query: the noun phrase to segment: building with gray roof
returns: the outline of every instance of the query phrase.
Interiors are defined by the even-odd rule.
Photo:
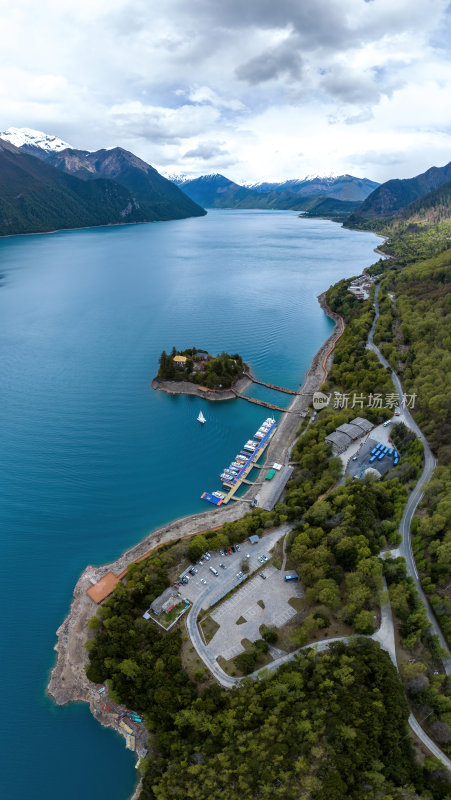
[[[151,611],[158,615],[163,611],[167,610],[170,606],[178,602],[177,598],[178,596],[176,592],[173,587],[168,587],[164,592],[153,601],[149,609],[146,613],[147,615]],[[144,615],[145,619],[150,617],[147,617]]]
[[[326,443],[332,444],[332,451],[334,455],[344,451],[347,448],[351,441],[349,437],[346,433],[336,431],[327,435],[325,438]]]
[[[357,417],[352,420],[352,424],[357,425],[361,428],[362,428],[364,432],[368,432],[372,430],[374,426],[370,421],[364,418],[358,417]]]
[[[357,425],[352,422],[342,424],[337,428],[337,432],[341,432],[347,434],[350,438],[351,441],[355,441],[361,436],[363,432],[361,428]]]
[[[337,455],[345,451],[351,443],[369,432],[375,426],[370,422],[362,417],[357,417],[348,423],[341,424],[336,430],[325,437],[325,442],[331,444],[333,455]]]

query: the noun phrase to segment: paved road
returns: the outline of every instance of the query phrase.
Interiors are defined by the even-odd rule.
[[[451,761],[428,736],[424,731],[412,713],[411,713],[408,721],[411,728],[415,734],[427,748],[447,769],[451,771]]]
[[[375,352],[383,366],[389,369],[398,395],[399,405],[402,412],[402,420],[417,436],[424,445],[424,466],[423,471],[415,487],[408,498],[400,524],[399,531],[402,537],[402,541],[399,547],[400,555],[405,558],[408,573],[414,580],[419,594],[424,603],[433,633],[437,635],[443,648],[448,651],[446,642],[421,586],[412,550],[410,532],[412,520],[417,507],[423,496],[424,488],[431,478],[437,462],[425,437],[413,418],[408,408],[403,407],[403,388],[398,376],[393,370],[374,342],[373,337],[379,313],[378,299],[379,285],[376,285],[374,300],[375,315],[368,339],[368,347]],[[443,658],[443,665],[447,675],[451,674],[451,658]]]
[[[443,648],[447,650],[446,643],[421,587],[411,546],[410,531],[412,519],[418,505],[422,498],[425,484],[430,480],[437,461],[431,451],[427,441],[407,408],[403,408],[403,387],[397,375],[374,343],[373,337],[379,313],[377,297],[379,289],[377,284],[374,297],[375,315],[368,339],[368,347],[374,351],[384,367],[390,369],[393,381],[398,395],[399,405],[402,410],[401,419],[417,436],[423,443],[425,460],[423,472],[408,499],[400,525],[399,531],[403,537],[397,552],[406,559],[407,571],[414,580],[419,594],[425,605],[433,632],[438,635]],[[240,683],[240,679],[227,676],[214,659],[210,658],[200,636],[196,622],[197,616],[202,606],[203,595],[193,605],[187,621],[189,635],[199,655],[215,677],[224,687],[231,688]],[[380,643],[381,647],[388,652],[393,663],[397,667],[393,620],[390,603],[386,602],[381,608],[381,626],[371,637]],[[254,679],[294,659],[301,650],[310,648],[320,651],[328,649],[333,642],[341,641],[348,642],[353,640],[355,636],[326,639],[319,641],[282,656],[248,676]],[[413,732],[425,746],[447,769],[451,771],[451,761],[428,736],[414,716],[410,714],[408,722]],[[451,658],[444,658],[443,663],[447,675],[451,674]],[[293,527],[285,525],[284,536]],[[284,565],[285,563],[285,540],[284,542]]]
[[[198,628],[197,621],[198,616],[202,608],[207,609],[215,599],[218,593],[218,584],[213,581],[208,587],[200,591],[194,601],[187,618],[187,629],[191,640],[199,656],[220,684],[230,689],[240,681],[228,676],[218,665],[215,658],[204,645]],[[277,529],[277,533],[271,545],[272,547],[274,542],[287,534],[294,527],[290,524],[284,524]],[[258,555],[261,551],[257,548],[251,552]],[[231,575],[231,580],[230,589],[233,589],[233,580]],[[267,540],[271,534],[267,534],[262,542]],[[269,548],[263,547],[262,552]]]

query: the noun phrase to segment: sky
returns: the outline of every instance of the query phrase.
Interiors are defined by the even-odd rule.
[[[241,182],[348,173],[380,181],[413,176],[433,165],[441,166],[451,161],[451,5],[445,0],[158,0],[80,0],[70,4],[60,0],[0,0],[0,131],[10,126],[35,128],[59,136],[81,150],[122,145],[166,174],[198,175],[219,172]]]

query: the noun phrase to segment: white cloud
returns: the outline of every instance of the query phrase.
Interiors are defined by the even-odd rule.
[[[368,3],[361,0],[233,0],[217,4],[207,0],[167,0],[159,5],[140,0],[82,0],[68,7],[55,0],[9,2],[0,28],[0,126],[30,126],[59,135],[81,148],[91,149],[119,144],[156,165],[201,174],[207,161],[210,172],[225,167],[250,181],[268,177],[294,177],[317,172],[357,172],[379,180],[415,174],[433,163],[444,163],[451,158],[451,62],[446,44],[449,25],[446,0],[377,0]]]

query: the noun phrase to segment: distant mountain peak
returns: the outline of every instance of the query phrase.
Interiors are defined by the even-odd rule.
[[[193,176],[188,175],[185,173],[177,173],[161,172],[166,179],[179,186],[188,181],[192,180]]]
[[[44,132],[28,128],[9,127],[6,131],[0,133],[0,138],[4,139],[17,147],[39,147],[41,150],[58,152],[71,147],[71,145],[60,138]]]

